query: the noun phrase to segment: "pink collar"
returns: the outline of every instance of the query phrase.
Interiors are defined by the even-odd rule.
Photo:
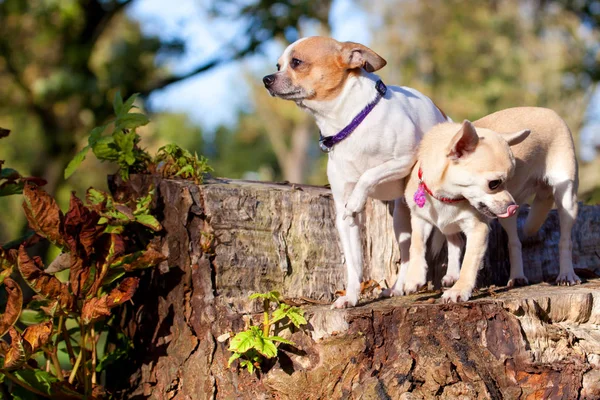
[[[466,200],[464,197],[456,198],[451,198],[441,197],[435,196],[431,190],[426,185],[422,178],[423,173],[421,168],[419,166],[418,174],[419,182],[419,186],[417,190],[414,195],[414,200],[417,205],[421,208],[425,205],[425,197],[424,192],[425,192],[435,199],[442,202],[447,203],[454,203]]]

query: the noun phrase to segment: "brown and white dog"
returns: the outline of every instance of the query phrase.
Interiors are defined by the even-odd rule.
[[[356,305],[358,299],[363,259],[358,222],[359,213],[363,210],[368,196],[383,200],[395,200],[394,223],[396,237],[399,242],[402,258],[397,288],[401,289],[406,268],[410,241],[410,213],[401,199],[404,192],[404,179],[410,172],[416,160],[417,147],[424,133],[436,124],[448,120],[429,98],[411,88],[391,86],[386,88],[373,73],[386,65],[386,61],[372,50],[358,43],[342,42],[323,37],[309,37],[297,41],[286,48],[277,65],[278,71],[263,78],[265,86],[273,96],[292,101],[314,115],[322,136],[321,147],[328,152],[327,172],[336,208],[336,220],[347,268],[346,295],[337,299],[333,306],[339,308]],[[387,294],[401,294],[399,289]]]
[[[521,244],[517,232],[516,208],[531,196],[536,195],[523,230],[525,235],[532,235],[540,228],[553,204],[557,206],[560,224],[559,261],[560,268],[557,283],[570,285],[580,283],[572,264],[572,246],[571,231],[577,216],[577,200],[578,170],[571,133],[564,121],[553,110],[531,107],[504,109],[472,123],[466,120],[463,124],[447,123],[436,126],[425,135],[420,146],[418,160],[406,185],[406,199],[411,210],[412,238],[409,267],[403,288],[406,294],[414,292],[426,283],[425,241],[434,226],[447,236],[449,259],[448,272],[441,283],[454,286],[442,295],[445,301],[465,301],[469,299],[476,282],[476,277],[486,251],[489,219],[498,217],[509,238],[510,271],[509,286],[527,283],[522,264]],[[465,232],[467,239],[464,260],[459,268],[460,242],[456,241],[456,232]]]

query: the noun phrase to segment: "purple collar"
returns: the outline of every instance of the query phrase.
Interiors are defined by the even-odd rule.
[[[324,137],[320,132],[319,145],[322,151],[326,153],[330,152],[332,150],[333,146],[340,142],[349,136],[361,123],[373,109],[384,95],[386,94],[387,88],[385,84],[379,79],[376,84],[377,95],[360,113],[356,115],[352,121],[336,135]]]

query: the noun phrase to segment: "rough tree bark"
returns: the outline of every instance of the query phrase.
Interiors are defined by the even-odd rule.
[[[133,304],[123,316],[123,326],[135,345],[134,362],[108,378],[108,385],[122,398],[187,399],[434,399],[485,399],[600,398],[600,281],[591,278],[600,272],[600,207],[581,207],[574,233],[574,263],[587,282],[577,287],[557,287],[547,283],[557,274],[558,216],[553,212],[538,235],[523,242],[525,273],[535,285],[509,290],[503,287],[508,277],[506,237],[495,223],[479,285],[486,286],[469,303],[446,305],[439,302],[439,290],[401,298],[362,301],[356,309],[330,311],[327,305],[314,304],[332,302],[335,291],[343,288],[344,267],[334,223],[334,214],[330,191],[326,188],[237,181],[214,180],[203,186],[136,175],[127,185],[112,185],[116,195],[142,191],[152,183],[157,189],[157,208],[166,231],[161,242],[169,260],[158,269],[146,272]],[[244,314],[258,311],[247,295],[275,289],[297,302],[304,302],[310,325],[305,332],[294,332],[291,337],[299,349],[283,348],[277,361],[256,375],[227,366],[228,344],[215,340],[224,333],[243,330]],[[392,283],[399,257],[393,237],[389,207],[378,201],[369,201],[365,221],[365,278]],[[434,280],[444,272],[436,271]],[[519,218],[522,224],[525,210]]]

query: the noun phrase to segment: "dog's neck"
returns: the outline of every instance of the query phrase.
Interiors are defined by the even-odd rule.
[[[299,106],[306,109],[314,115],[318,126],[323,136],[331,136],[336,134],[352,121],[352,119],[364,109],[377,95],[376,83],[379,78],[375,75],[362,71],[360,75],[349,75],[339,96],[332,100],[326,101],[304,100],[298,103]]]

